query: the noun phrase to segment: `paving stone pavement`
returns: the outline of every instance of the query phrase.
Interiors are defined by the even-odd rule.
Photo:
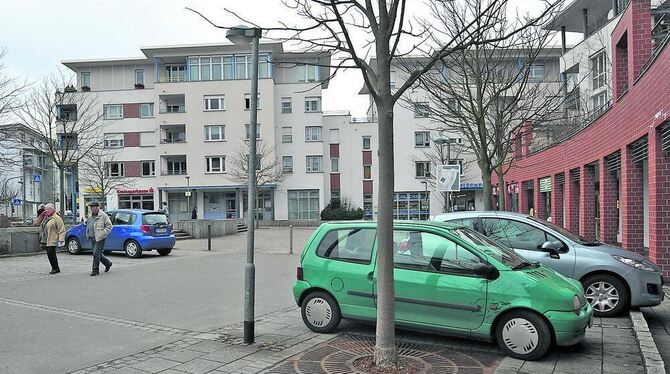
[[[660,354],[664,362],[665,370],[666,372],[670,373],[670,287],[665,286],[664,290],[666,297],[664,301],[661,305],[655,307],[641,308],[640,309],[646,320],[653,339]]]

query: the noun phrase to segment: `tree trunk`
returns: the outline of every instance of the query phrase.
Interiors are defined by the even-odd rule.
[[[378,102],[376,104],[379,117],[378,124],[379,150],[378,206],[377,229],[377,263],[376,267],[377,279],[377,313],[375,359],[376,365],[382,367],[393,367],[397,365],[397,352],[395,344],[395,311],[393,265],[393,218],[394,184],[393,115],[393,104],[390,97],[384,95],[377,98]]]
[[[64,168],[62,167],[63,168],[59,168],[59,176],[60,184],[59,188],[60,210],[60,215],[64,217],[65,211],[65,191],[64,180],[65,182]]]
[[[499,211],[505,211],[506,201],[506,190],[504,182],[503,167],[501,164],[496,169],[497,180],[498,184],[499,207]]]
[[[482,174],[484,201],[484,210],[492,210],[492,193],[491,174],[490,170],[485,171],[482,167]]]

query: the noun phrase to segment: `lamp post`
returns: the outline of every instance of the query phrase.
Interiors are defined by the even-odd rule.
[[[440,159],[441,165],[445,165],[445,161],[443,153],[443,145],[447,145],[446,165],[450,165],[450,145],[453,139],[446,137],[439,137],[433,140],[435,144],[437,144],[440,148]],[[445,200],[446,204],[445,208],[448,213],[451,209],[451,192],[447,191],[445,194]]]
[[[425,192],[424,197],[424,203],[426,207],[428,214],[429,217],[430,215],[429,197],[428,194],[428,181],[426,180],[422,180],[420,183],[424,184],[424,188]]]
[[[190,213],[190,198],[191,194],[190,185],[190,176],[185,176],[187,183],[187,191],[185,195],[186,195],[187,199],[187,214]]]
[[[243,46],[251,44],[252,60],[250,104],[249,145],[248,182],[248,194],[247,225],[248,229],[247,236],[247,255],[245,269],[245,294],[244,317],[244,344],[254,344],[254,320],[255,286],[254,245],[254,217],[256,210],[256,173],[257,109],[259,57],[259,42],[263,29],[240,25],[227,30],[226,36],[233,44]]]

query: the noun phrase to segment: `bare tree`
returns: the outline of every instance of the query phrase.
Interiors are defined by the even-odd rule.
[[[77,92],[72,81],[62,74],[44,79],[29,92],[23,105],[17,109],[16,114],[24,124],[37,132],[36,137],[44,146],[44,151],[59,171],[60,188],[59,192],[61,213],[65,211],[65,192],[64,177],[66,169],[77,167],[80,161],[91,152],[102,148],[104,143],[103,130],[103,114],[95,94],[86,92]]]
[[[458,51],[466,49],[473,45],[505,39],[526,28],[543,22],[560,0],[541,0],[541,9],[535,17],[519,18],[518,27],[507,35],[497,36],[491,40],[476,39],[471,37],[494,28],[500,20],[498,10],[506,6],[508,0],[483,0],[477,13],[469,14],[467,20],[459,25],[459,38],[449,38],[435,21],[437,15],[423,9],[417,12],[422,18],[412,17],[408,0],[290,0],[282,0],[283,4],[296,12],[303,22],[294,25],[280,20],[278,26],[262,27],[229,10],[238,19],[263,29],[266,38],[289,42],[293,45],[307,51],[318,51],[331,53],[337,63],[331,65],[333,75],[342,69],[353,68],[361,72],[365,85],[374,101],[378,119],[379,157],[379,182],[377,237],[378,248],[377,263],[377,312],[375,362],[379,367],[397,366],[397,352],[395,344],[395,309],[393,269],[394,137],[393,125],[395,104],[420,76],[431,70],[435,63]],[[391,89],[391,67],[394,61],[409,55],[421,55],[426,57],[410,71],[395,91]],[[426,2],[433,12],[448,12],[448,0]],[[228,30],[231,26],[219,26],[203,16],[213,26]]]
[[[107,148],[102,149],[93,149],[87,153],[85,157],[80,160],[79,165],[79,179],[80,185],[92,194],[98,197],[103,201],[106,201],[106,197],[115,190],[120,187],[133,187],[138,178],[124,176],[124,172],[119,164],[119,151]]]
[[[529,27],[506,38],[517,26],[505,17],[505,8],[499,8],[494,15],[499,21],[497,26],[468,37],[489,43],[476,43],[466,50],[453,53],[442,59],[442,66],[419,78],[419,84],[431,104],[425,108],[442,130],[462,134],[470,151],[475,157],[481,173],[484,187],[484,209],[492,209],[492,174],[497,171],[499,182],[506,171],[504,167],[508,161],[521,126],[530,122],[541,123],[562,117],[562,93],[559,88],[557,71],[553,72],[556,77],[549,77],[546,72],[537,72],[535,63],[547,57],[548,51],[545,47],[550,34],[540,26]],[[477,13],[482,5],[476,2],[449,3],[450,11],[444,14],[450,19],[442,19],[450,36],[457,40],[464,37],[459,31],[468,23],[468,14]],[[409,102],[414,105],[421,105],[414,99],[410,98]]]
[[[18,185],[14,183],[10,183],[11,180],[17,178],[3,177],[0,180],[0,206],[5,206],[5,208],[11,205],[12,199],[18,196],[20,192]]]
[[[257,189],[265,185],[278,184],[282,182],[287,176],[282,167],[281,162],[275,155],[274,148],[259,140],[257,143],[257,154],[256,183]],[[249,180],[249,161],[248,148],[241,144],[235,151],[235,155],[230,158],[230,166],[226,168],[232,180],[242,184],[247,185]],[[245,142],[240,143],[245,145]]]
[[[3,61],[7,54],[7,49],[0,48],[0,123],[4,122],[20,105],[20,95],[27,86],[25,82],[21,82],[18,78],[10,77],[6,72],[6,67]],[[3,146],[0,149],[0,166],[5,168],[20,162],[20,155]],[[14,141],[14,133],[0,130],[0,144],[7,142]]]

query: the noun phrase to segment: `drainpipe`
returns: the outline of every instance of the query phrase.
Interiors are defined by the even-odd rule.
[[[584,8],[583,11],[583,36],[585,40],[589,35],[588,24],[588,9]]]

